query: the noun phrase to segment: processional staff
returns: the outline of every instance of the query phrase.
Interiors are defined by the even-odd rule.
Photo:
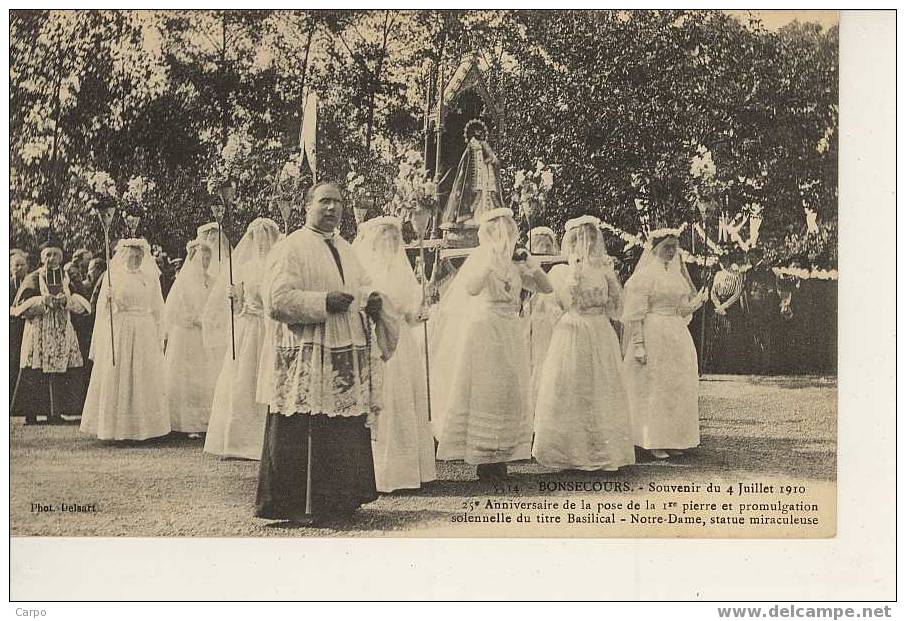
[[[420,279],[422,290],[422,312],[425,313],[427,309],[427,297],[426,282],[427,278],[424,248],[424,239],[428,223],[431,216],[431,209],[423,208],[411,211],[411,223],[418,236],[419,248],[419,260],[421,275]],[[429,347],[427,325],[427,321],[423,320],[424,351],[426,375],[426,390],[428,410],[428,422],[432,421],[431,401]]]
[[[314,91],[310,91],[305,95],[303,107],[303,115],[300,132],[300,146],[299,167],[301,168],[307,156],[309,166],[312,172],[313,183],[317,183],[317,119],[318,97]],[[312,515],[312,425],[315,418],[310,418],[308,427],[307,438],[306,498],[306,506],[305,510],[307,515]]]
[[[212,211],[218,224],[218,261],[221,257],[223,234],[223,227],[229,218],[230,208],[235,201],[236,189],[235,180],[229,179],[218,187],[219,202],[212,203]],[[229,306],[231,351],[232,360],[236,359],[235,344],[235,321],[232,308],[233,300],[228,301]],[[231,249],[228,243],[228,279],[231,290],[233,286],[232,256]]]
[[[94,208],[102,225],[104,236],[104,243],[106,263],[107,267],[106,271],[108,291],[112,299],[112,291],[110,244],[109,231],[116,211],[113,204],[108,203],[103,207],[98,203]],[[111,360],[112,366],[115,366],[115,345],[112,303],[107,303],[108,309],[111,347]]]

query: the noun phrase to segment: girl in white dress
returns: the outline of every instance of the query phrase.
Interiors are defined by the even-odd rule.
[[[548,293],[552,291],[548,278],[535,260],[523,248],[514,254],[518,232],[511,210],[497,207],[480,217],[479,245],[465,262],[441,302],[437,313],[442,326],[432,347],[431,380],[432,410],[435,414],[434,429],[438,441],[437,458],[443,460],[462,460],[477,465],[479,480],[506,478],[506,462],[528,459],[531,453],[532,419],[529,361],[523,324],[517,316],[522,288]]]
[[[229,331],[229,315],[231,298],[235,333],[236,359],[232,359],[231,351],[226,352],[216,385],[211,413],[204,445],[205,452],[225,457],[259,460],[262,452],[268,400],[259,394],[258,383],[269,359],[270,343],[267,338],[269,321],[264,312],[260,289],[266,259],[271,249],[281,236],[279,226],[270,218],[258,218],[251,223],[233,254],[234,287],[230,288],[227,270],[221,272],[208,299],[203,317],[203,328],[206,333]]]
[[[707,293],[704,288],[697,293],[678,251],[679,229],[660,229],[649,234],[649,240],[632,276],[626,283],[623,321],[629,341],[624,361],[635,445],[650,451],[655,458],[662,459],[698,445],[700,441],[698,409],[698,376],[697,353],[688,328],[692,313],[705,301]]]
[[[523,311],[527,316],[526,326],[531,366],[531,379],[532,391],[530,403],[533,408],[536,404],[541,372],[555,325],[563,312],[555,294],[546,294],[534,292],[523,305]],[[534,256],[545,255],[555,255],[559,253],[556,234],[548,227],[535,227],[529,231],[530,244],[529,249]]]
[[[103,440],[142,440],[167,435],[170,431],[170,421],[162,389],[164,373],[162,316],[164,304],[161,292],[158,268],[145,239],[124,239],[119,242],[109,267],[113,289],[109,289],[107,274],[103,275],[90,351],[94,364],[81,420],[80,431]],[[109,312],[113,310],[113,338],[115,366],[111,357]]]
[[[202,314],[213,284],[213,278],[209,271],[213,249],[205,242],[194,240],[187,245],[187,258],[175,281],[166,301],[165,310],[165,323],[167,338],[165,361],[165,389],[173,432],[188,433],[190,438],[200,438],[207,428],[219,366],[205,348],[202,330]]]
[[[540,464],[556,469],[599,470],[615,470],[634,461],[628,402],[622,376],[620,344],[609,319],[619,317],[622,311],[622,290],[613,267],[613,260],[607,255],[598,219],[590,215],[567,221],[563,245],[570,264],[554,266],[549,274],[559,304],[565,313],[555,326],[542,371],[537,403],[533,455]]]
[[[232,249],[228,238],[221,228],[218,222],[211,222],[198,227],[196,239],[207,244],[211,249],[211,255],[210,264],[207,271],[211,279],[216,282],[220,278],[225,278],[224,282],[228,282],[230,256]],[[208,350],[208,355],[216,366],[214,373],[218,376],[226,356],[232,357],[232,346],[229,321],[208,324],[203,326],[204,347]],[[228,308],[228,303],[224,303],[224,309]],[[235,269],[235,260],[232,265]]]
[[[373,455],[378,492],[391,492],[398,489],[418,489],[422,483],[436,480],[433,437],[428,419],[428,403],[422,335],[422,292],[408,261],[402,244],[401,223],[397,218],[386,216],[367,221],[360,226],[353,248],[371,280],[371,286],[383,295],[383,310],[399,322],[400,332],[395,352],[384,364],[382,409],[374,425]]]

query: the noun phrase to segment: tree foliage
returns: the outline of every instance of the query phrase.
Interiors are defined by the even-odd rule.
[[[272,203],[275,177],[287,159],[298,156],[302,103],[306,91],[319,94],[319,163],[323,176],[343,179],[351,169],[367,175],[379,208],[387,202],[397,164],[392,156],[406,146],[422,149],[426,98],[435,98],[439,67],[447,78],[465,53],[478,52],[488,61],[487,85],[504,115],[494,143],[503,162],[506,192],[513,172],[540,159],[556,168],[556,185],[545,212],[535,218],[557,229],[570,217],[592,212],[629,231],[640,230],[640,206],[655,224],[700,220],[701,181],[690,171],[690,159],[706,151],[713,160],[721,193],[720,208],[730,214],[759,211],[763,216],[761,239],[771,259],[780,262],[805,254],[812,262],[835,263],[838,114],[838,29],[796,22],[772,32],[753,19],[744,24],[720,11],[557,11],[464,11],[17,11],[10,16],[11,243],[32,248],[52,229],[71,246],[100,246],[101,231],[78,191],[77,170],[107,170],[122,188],[135,175],[153,180],[157,189],[146,203],[141,233],[176,254],[198,224],[212,219],[204,178],[230,137],[251,145],[247,181],[241,185],[239,205],[227,226],[234,241],[253,217],[279,214]],[[819,212],[820,235],[805,235],[804,206]]]

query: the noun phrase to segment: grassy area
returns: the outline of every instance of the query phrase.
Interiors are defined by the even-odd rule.
[[[468,499],[495,492],[474,479],[474,468],[458,462],[438,463],[439,480],[417,491],[388,494],[363,508],[349,521],[321,529],[284,529],[252,517],[257,478],[257,462],[219,459],[202,453],[203,442],[173,437],[127,446],[97,441],[79,434],[77,425],[25,427],[19,418],[11,423],[11,530],[13,535],[84,536],[344,536],[395,534],[445,521]],[[687,481],[760,477],[831,483],[836,478],[836,378],[708,376],[701,384],[702,445],[670,463],[645,461],[616,473],[554,473],[530,462],[511,465],[514,483],[537,486],[536,481],[569,480],[614,480],[635,483],[681,478]],[[32,503],[96,503],[97,513],[33,513]]]

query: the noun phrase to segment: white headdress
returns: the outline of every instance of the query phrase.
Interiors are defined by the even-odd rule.
[[[402,240],[402,224],[399,219],[391,216],[382,216],[364,222],[359,228],[358,233],[353,243],[353,248],[361,264],[368,274],[372,282],[372,286],[390,299],[394,307],[401,313],[416,313],[422,301],[421,288],[416,279],[405,252]]]
[[[210,290],[210,280],[213,275],[213,268],[216,258],[216,251],[205,241],[194,239],[186,244],[187,256],[169,292],[166,300],[164,317],[166,330],[170,332],[175,327],[184,325],[187,319],[200,320],[204,305]],[[203,248],[212,254],[208,268],[203,265]]]
[[[98,298],[89,356],[93,360],[99,359],[110,347],[110,337],[108,299],[109,282],[114,288],[126,278],[137,275],[152,292],[151,301],[158,316],[161,316],[164,304],[160,284],[160,270],[151,252],[150,246],[144,238],[126,238],[118,241],[108,267],[110,276],[105,273],[101,275],[101,287]],[[129,268],[129,257],[141,254],[141,261],[136,268]]]
[[[533,240],[538,237],[545,237],[550,240],[551,248],[551,254],[555,254],[559,251],[558,243],[558,239],[554,231],[550,227],[544,226],[540,226],[530,229],[528,236],[533,254],[538,254],[538,250]]]
[[[212,274],[219,274],[222,267],[225,268],[231,248],[229,240],[225,232],[223,232],[218,222],[212,222],[199,226],[197,229],[196,239],[206,242],[212,248],[212,257],[210,270]]]
[[[261,281],[266,258],[281,236],[280,228],[272,219],[260,217],[254,220],[249,224],[244,235],[233,252],[232,263],[235,284]],[[229,319],[231,303],[227,296],[227,290],[229,283],[229,272],[223,268],[218,275],[206,302],[202,320],[204,342],[206,347],[214,349],[228,343],[230,326]]]
[[[566,221],[565,230],[562,245],[562,251],[567,257],[570,263],[587,265],[589,261],[600,260],[606,257],[609,258],[604,241],[603,235],[600,229],[600,221],[597,217],[590,215],[586,215]],[[612,259],[608,264],[612,267]]]
[[[642,254],[630,278],[626,283],[626,300],[623,319],[624,323],[644,318],[645,307],[643,303],[650,294],[656,281],[665,272],[672,278],[680,279],[688,289],[690,295],[696,294],[697,290],[689,275],[688,271],[679,251],[676,252],[671,260],[665,263],[658,255],[658,251],[668,242],[676,242],[679,235],[684,227],[673,229],[658,229],[650,232]]]

